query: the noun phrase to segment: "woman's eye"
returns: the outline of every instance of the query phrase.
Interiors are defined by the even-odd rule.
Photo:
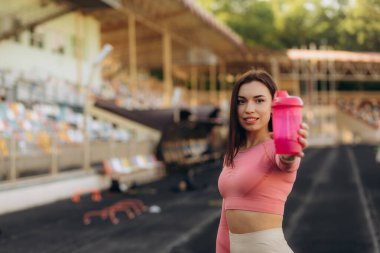
[[[257,103],[259,104],[265,102],[265,100],[261,99],[257,99],[256,102]]]
[[[244,104],[244,100],[238,100],[237,104],[238,102],[238,105]]]

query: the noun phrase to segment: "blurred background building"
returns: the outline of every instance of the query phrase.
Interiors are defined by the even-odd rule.
[[[106,190],[115,184],[124,192],[132,186],[160,180],[170,174],[185,171],[188,188],[193,166],[212,161],[219,161],[223,155],[228,121],[229,96],[235,80],[239,75],[252,68],[261,68],[271,73],[281,89],[301,97],[305,103],[304,118],[311,128],[310,143],[312,147],[334,147],[341,144],[359,144],[378,145],[380,139],[380,54],[375,44],[368,43],[368,50],[335,48],[324,37],[318,42],[308,38],[291,45],[274,45],[269,43],[259,44],[261,36],[256,30],[248,33],[242,24],[251,22],[237,22],[233,15],[235,1],[216,1],[162,0],[4,0],[0,4],[0,201],[0,215],[68,198],[79,192],[87,193],[93,189]],[[321,8],[339,11],[350,6],[323,5],[310,1],[303,1],[299,8],[313,13]],[[265,11],[267,1],[254,1],[255,6],[250,6],[247,1],[241,1],[241,6]],[[275,27],[257,25],[258,31],[272,33]],[[284,27],[281,37],[294,36],[294,30]],[[238,8],[237,13],[242,19],[247,12]],[[230,21],[225,23],[227,9],[231,14]],[[352,16],[359,19],[362,15],[359,11]],[[379,16],[374,15],[376,23],[380,23]],[[247,33],[253,34],[251,38],[245,37]]]

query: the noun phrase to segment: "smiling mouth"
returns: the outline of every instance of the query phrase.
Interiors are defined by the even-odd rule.
[[[248,118],[244,118],[244,122],[247,124],[255,124],[259,118],[253,117],[246,117]]]

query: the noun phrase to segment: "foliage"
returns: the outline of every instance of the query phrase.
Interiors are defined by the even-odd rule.
[[[312,43],[319,47],[326,47],[343,50],[360,51],[380,51],[380,0],[374,0],[261,0],[197,0],[200,4],[242,36],[246,43],[251,46],[272,48],[276,49],[298,47],[309,47]]]
[[[339,45],[345,45],[347,50],[358,50],[362,49],[370,51],[380,51],[380,0],[356,0],[356,5],[347,14],[340,27],[340,31],[341,37],[339,37]]]

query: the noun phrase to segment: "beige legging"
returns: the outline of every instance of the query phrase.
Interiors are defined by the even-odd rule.
[[[255,232],[241,234],[237,234],[229,233],[230,243],[230,253],[294,253],[288,245],[284,237],[282,228],[276,228]]]

